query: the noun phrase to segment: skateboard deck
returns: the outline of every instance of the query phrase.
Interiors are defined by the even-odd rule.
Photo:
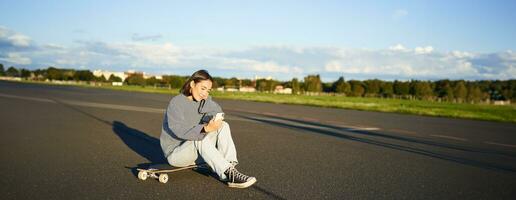
[[[150,177],[150,178],[154,178],[159,180],[159,182],[164,183],[168,182],[169,177],[167,173],[169,173],[183,170],[188,169],[201,168],[205,168],[208,166],[205,164],[193,165],[182,167],[176,167],[166,164],[159,164],[157,165],[152,165],[147,168],[148,169],[137,168],[138,174],[138,178],[141,180],[145,180]]]

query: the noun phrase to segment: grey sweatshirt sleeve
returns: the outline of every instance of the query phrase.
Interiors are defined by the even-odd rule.
[[[169,130],[171,130],[175,136],[181,139],[188,140],[201,140],[205,137],[205,133],[201,132],[203,128],[204,124],[198,124],[194,126],[188,125],[190,124],[186,122],[184,114],[180,107],[172,103],[168,107],[166,112],[168,125]]]

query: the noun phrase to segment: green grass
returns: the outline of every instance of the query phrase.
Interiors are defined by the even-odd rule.
[[[419,100],[388,99],[384,98],[348,97],[340,96],[316,96],[294,95],[289,95],[262,93],[219,92],[215,91],[211,95],[216,98],[241,100],[287,104],[307,105],[314,106],[337,108],[372,111],[399,113],[444,117],[484,120],[516,123],[516,105],[506,105],[502,106],[482,104],[451,103],[447,102],[435,102]],[[174,89],[134,86],[101,86],[77,85],[75,86],[100,88],[136,92],[143,92],[169,94],[177,94],[179,89]]]
[[[276,103],[307,105],[325,107],[359,110],[384,112],[403,113],[420,115],[472,119],[496,121],[511,122],[516,122],[516,105],[511,105],[500,106],[481,104],[465,104],[442,102],[436,102],[417,100],[389,99],[383,98],[348,97],[340,96],[315,96],[293,95],[285,95],[261,93],[242,93],[216,92],[211,95],[219,98],[245,100]]]

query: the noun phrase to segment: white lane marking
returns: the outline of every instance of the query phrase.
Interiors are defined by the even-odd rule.
[[[487,141],[483,143],[485,143],[488,144],[501,146],[508,147],[516,148],[516,145],[508,144],[506,144],[500,143]]]
[[[458,137],[443,135],[431,134],[428,136],[443,138],[462,141],[467,141],[467,139]]]
[[[61,100],[59,101],[66,104],[73,105],[87,107],[101,108],[119,110],[145,112],[163,114],[165,110],[161,109],[146,107],[133,106],[123,105],[109,104],[97,103],[80,101],[68,100]],[[28,97],[12,95],[0,94],[0,97],[14,98],[19,99],[29,100],[42,102],[53,103],[57,103],[56,101],[49,99],[40,98]]]
[[[399,129],[387,129],[390,131],[403,134],[414,135],[419,135],[418,133],[411,131]]]
[[[356,127],[354,128],[350,128],[347,130],[354,131],[358,131],[356,130],[361,131],[359,130],[366,131],[371,131],[380,130],[380,128],[372,127]]]
[[[14,95],[0,94],[0,97],[14,98],[18,99],[29,100],[42,102],[51,103],[57,103],[54,101],[49,99],[41,98],[32,97],[18,96]]]
[[[120,110],[132,111],[145,112],[156,113],[163,114],[165,110],[161,109],[146,107],[133,106],[123,105],[108,104],[98,103],[86,102],[80,101],[62,100],[61,102],[72,105],[82,106],[87,107],[102,108]]]

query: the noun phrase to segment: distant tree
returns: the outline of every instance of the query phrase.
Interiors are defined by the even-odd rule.
[[[49,67],[47,70],[47,78],[50,80],[62,80],[63,74],[62,76],[62,72],[58,69],[53,67]]]
[[[300,88],[301,90],[300,84],[297,78],[293,78],[291,82],[292,90],[292,94],[299,94],[301,93]]]
[[[155,76],[152,76],[152,77],[145,79],[145,84],[151,86],[153,86],[159,83],[159,79],[158,81]]]
[[[266,85],[267,91],[272,92],[274,91],[276,86],[279,85],[279,82],[271,79],[272,80],[266,80]]]
[[[107,80],[105,76],[103,75],[99,76],[101,77],[94,77],[94,80],[100,82],[107,82]]]
[[[382,97],[389,97],[389,98],[393,96],[394,92],[393,87],[393,83],[391,82],[383,82],[380,87],[380,93]]]
[[[349,95],[349,94],[351,91],[351,86],[345,81],[344,77],[341,76],[338,80],[334,82],[332,86],[332,90],[337,93]]]
[[[512,102],[516,102],[516,80],[514,79],[510,80],[509,81],[508,86],[507,93],[504,93],[504,95],[506,95],[509,100],[510,98]]]
[[[377,97],[380,92],[381,81],[377,79],[372,79],[374,80],[368,80],[364,81],[365,89],[365,96],[372,97]]]
[[[329,82],[331,83],[324,83],[323,81],[322,86],[322,91],[326,93],[332,93],[336,92],[334,91],[332,85],[333,87],[333,83]]]
[[[260,79],[256,80],[256,90],[261,92],[268,91],[267,84],[267,80],[265,79]]]
[[[163,77],[163,82],[170,85],[171,88],[181,88],[186,81],[188,77],[184,77],[175,75],[166,75],[161,77]]]
[[[226,88],[239,88],[239,80],[237,78],[233,77],[234,78],[226,79],[224,83],[224,84]]]
[[[72,79],[77,81],[94,81],[95,79],[95,77],[91,71],[87,70],[81,70],[77,71],[73,74]],[[99,80],[100,81],[106,81],[105,76],[104,78],[103,74]],[[64,75],[65,77],[69,77],[68,72],[65,72]],[[67,80],[72,80],[68,78],[67,78],[64,79]],[[103,80],[102,78],[103,76]]]
[[[429,100],[433,96],[433,92],[429,82],[423,81],[413,81],[413,92],[412,92],[415,97],[419,99]]]
[[[12,67],[9,67],[6,73],[7,76],[14,77],[19,77],[20,75],[20,73],[18,69],[17,70],[14,66],[10,66]]]
[[[75,79],[77,72],[79,72],[79,76],[85,76],[84,70],[77,71],[69,69],[59,69],[62,71],[63,79],[64,80],[75,80]],[[91,80],[94,80],[95,78],[92,73]]]
[[[145,84],[145,79],[144,79],[142,74],[132,74],[128,76],[125,81],[128,85],[137,85],[144,86]]]
[[[468,102],[472,103],[481,102],[483,98],[483,94],[479,86],[478,86],[473,83],[469,83],[467,87],[468,93],[466,98]]]
[[[5,76],[6,75],[5,72],[3,64],[0,63],[0,76]]]
[[[212,88],[216,88],[224,86],[225,79],[220,77],[213,77],[214,81],[212,87]]]
[[[454,97],[454,93],[452,85],[450,80],[440,80],[436,82],[435,92],[439,98],[444,100],[447,101],[453,101]]]
[[[454,95],[455,99],[459,102],[462,102],[466,100],[467,99],[467,95],[468,91],[465,85],[465,82],[461,80],[456,83],[453,90],[454,90]]]
[[[31,71],[26,69],[22,68],[20,72],[20,76],[23,78],[29,78],[31,75]]]
[[[365,89],[362,82],[357,80],[350,80],[349,83],[351,87],[351,91],[350,96],[361,97],[364,95],[365,91]]]
[[[450,86],[445,86],[442,90],[441,96],[444,100],[448,101],[452,101],[455,97],[454,96],[453,88]]]
[[[113,74],[112,73],[109,77],[108,81],[111,82],[122,82],[122,79],[120,77],[116,76]]]
[[[399,81],[395,80],[393,87],[394,91],[394,94],[398,95],[399,97],[406,98],[410,95],[410,83],[408,82]]]
[[[36,80],[40,80],[41,81],[45,80],[45,79],[47,76],[47,71],[43,69],[36,69],[38,70],[34,70],[33,72]]]
[[[304,78],[305,88],[306,91],[309,92],[322,92],[323,87],[322,86],[322,81],[321,83],[320,75],[316,74],[318,75],[308,75],[308,76]]]
[[[490,100],[505,100],[505,98],[502,93],[503,87],[503,86],[502,82],[497,80],[498,81],[486,81],[488,86],[486,90],[489,95]]]
[[[239,86],[244,87],[244,86],[247,87],[253,87],[253,81],[249,79],[241,79],[240,82],[241,80],[241,85]]]

